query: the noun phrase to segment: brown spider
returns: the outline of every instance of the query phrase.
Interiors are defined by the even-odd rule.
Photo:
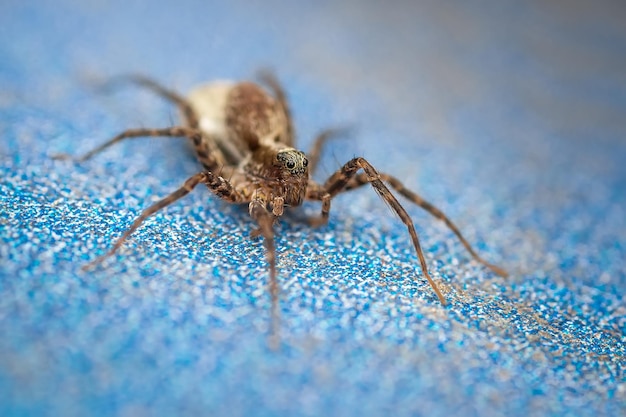
[[[262,73],[261,80],[273,94],[269,94],[254,82],[215,82],[198,87],[185,98],[146,77],[135,75],[121,77],[120,81],[129,81],[149,89],[177,105],[182,112],[185,125],[158,129],[143,128],[126,130],[78,159],[84,161],[112,145],[125,139],[150,136],[173,137],[185,137],[191,140],[198,158],[204,170],[187,179],[181,188],[144,210],[107,253],[95,259],[87,267],[97,264],[116,252],[133,232],[150,216],[188,194],[199,184],[203,184],[218,197],[231,203],[248,204],[250,214],[258,226],[251,235],[263,235],[269,269],[269,284],[272,306],[272,333],[276,334],[278,318],[278,286],[276,274],[276,253],[274,241],[273,223],[283,214],[285,207],[297,207],[307,200],[322,201],[321,215],[309,221],[316,226],[327,224],[332,197],[369,183],[406,225],[425,276],[442,304],[446,305],[446,300],[429,274],[419,240],[411,218],[385,184],[445,223],[456,235],[472,257],[501,276],[508,276],[504,270],[483,260],[472,248],[454,224],[438,209],[402,185],[400,181],[388,174],[380,173],[362,157],[353,158],[321,184],[309,178],[309,174],[314,172],[324,143],[334,132],[329,129],[318,136],[308,157],[302,152],[294,148],[294,133],[290,111],[284,90],[272,74]],[[60,155],[56,158],[66,159],[68,155]]]

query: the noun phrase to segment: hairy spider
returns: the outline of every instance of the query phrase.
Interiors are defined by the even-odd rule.
[[[277,282],[276,259],[273,224],[283,214],[285,207],[298,207],[306,200],[322,201],[321,216],[309,220],[311,224],[317,226],[327,224],[332,198],[341,193],[369,183],[400,218],[407,228],[424,275],[442,304],[446,305],[446,300],[429,274],[425,259],[412,220],[385,183],[409,200],[444,222],[455,234],[473,258],[503,277],[507,275],[504,270],[483,260],[472,248],[454,224],[438,209],[413,192],[405,188],[399,180],[387,174],[380,173],[363,157],[355,157],[346,163],[322,184],[316,182],[309,177],[315,170],[324,143],[333,133],[332,129],[325,131],[316,138],[309,156],[294,147],[294,131],[286,95],[278,81],[271,73],[262,73],[260,78],[272,94],[253,82],[216,82],[200,86],[191,92],[186,98],[143,76],[135,75],[120,77],[116,81],[128,81],[149,89],[178,106],[184,119],[184,125],[157,129],[138,128],[126,130],[79,158],[78,161],[84,161],[123,139],[152,136],[189,138],[193,145],[198,158],[204,169],[186,180],[182,187],[144,210],[107,253],[93,260],[87,267],[97,264],[115,253],[135,230],[150,216],[188,194],[199,184],[203,184],[218,197],[231,203],[248,204],[249,214],[258,224],[252,235],[263,235],[269,269],[269,286],[272,308],[272,334],[277,334],[279,286]],[[58,155],[62,160],[69,155]]]

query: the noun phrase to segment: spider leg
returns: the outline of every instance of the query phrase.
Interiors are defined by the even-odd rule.
[[[274,73],[268,70],[261,70],[258,75],[259,79],[268,86],[277,100],[286,118],[287,124],[287,131],[288,139],[286,144],[289,146],[293,146],[294,138],[294,131],[290,107],[284,90]]]
[[[343,128],[330,128],[324,130],[318,134],[314,140],[312,149],[307,153],[308,164],[308,168],[311,175],[315,173],[321,154],[322,150],[324,146],[329,139],[333,139],[340,135],[346,134],[347,129]]]
[[[267,261],[269,265],[270,273],[269,287],[271,299],[271,343],[272,347],[276,348],[278,343],[279,323],[279,313],[278,304],[279,290],[276,273],[276,255],[273,226],[274,218],[273,214],[268,211],[264,200],[258,198],[251,201],[249,205],[249,212],[252,218],[257,222],[259,233],[263,235]]]
[[[436,284],[430,276],[416,230],[410,216],[383,182],[381,177],[372,165],[362,157],[356,157],[349,161],[326,181],[323,186],[318,189],[316,195],[314,189],[310,196],[312,198],[317,197],[322,200],[322,213],[321,218],[327,221],[330,205],[330,199],[343,191],[360,169],[364,170],[366,182],[371,184],[374,189],[381,197],[394,211],[400,218],[407,228],[410,235],[423,272],[428,281],[442,304],[446,305],[447,303]]]
[[[206,181],[206,176],[203,172],[195,175],[186,180],[183,186],[171,194],[144,210],[140,215],[124,233],[114,244],[112,248],[105,254],[97,258],[93,261],[83,267],[83,269],[87,269],[100,263],[107,258],[113,255],[122,245],[127,239],[148,217],[183,197],[193,190],[199,183]]]
[[[159,129],[144,128],[130,129],[122,132],[99,146],[76,159],[77,162],[83,162],[91,158],[109,147],[126,139],[145,137],[186,137],[190,139],[194,145],[197,156],[204,167],[208,170],[215,170],[218,166],[223,165],[222,157],[213,140],[206,140],[201,131],[185,127],[176,126],[172,127]],[[75,157],[65,154],[52,155],[53,159],[67,160]]]
[[[217,196],[232,203],[238,203],[243,202],[244,197],[236,191],[228,181],[221,177],[214,174],[208,171],[198,173],[186,180],[182,187],[144,210],[124,233],[114,244],[110,250],[105,254],[97,258],[82,268],[88,269],[100,263],[112,255],[119,249],[132,233],[138,229],[147,218],[190,193],[198,184],[203,183]]]
[[[257,227],[250,232],[250,237],[251,239],[255,239],[262,235],[262,229],[259,227]],[[279,223],[279,217],[273,215],[273,225],[275,225]]]
[[[280,218],[283,214],[285,205],[284,204],[284,198],[281,196],[275,196],[272,200],[272,218],[273,220],[272,225],[277,224]],[[250,236],[253,240],[263,234],[262,232],[262,228],[258,227],[250,232]]]
[[[380,173],[380,179],[388,184],[401,195],[417,205],[438,219],[444,222],[449,229],[455,234],[462,244],[474,259],[487,267],[497,274],[503,277],[509,277],[507,271],[502,268],[488,262],[478,255],[463,236],[457,226],[439,209],[423,199],[422,197],[408,189],[396,178],[388,174]],[[358,174],[351,179],[346,185],[343,191],[347,191],[364,185],[369,182],[367,175],[362,174]]]
[[[142,75],[136,74],[129,74],[115,77],[108,81],[102,86],[104,90],[109,90],[115,88],[120,84],[127,82],[135,84],[148,89],[167,100],[178,106],[183,115],[188,126],[192,128],[199,128],[199,123],[198,118],[194,110],[187,99],[174,91],[167,88],[152,79]]]
[[[311,226],[316,227],[322,226],[328,223],[328,220],[332,195],[327,191],[325,187],[319,184],[313,180],[309,180],[307,187],[306,200],[322,201],[321,215],[317,217],[309,218],[308,221]]]

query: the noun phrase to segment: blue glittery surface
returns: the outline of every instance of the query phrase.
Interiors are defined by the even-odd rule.
[[[178,2],[160,6],[148,1],[68,2],[2,2],[0,13],[0,416],[170,416],[174,415],[273,416],[435,416],[620,415],[625,413],[626,247],[626,7],[618,2],[565,3],[425,2],[384,5],[373,2]],[[371,189],[362,189],[335,199],[329,226],[312,230],[302,219],[319,212],[319,205],[307,204],[276,225],[280,287],[281,348],[273,352],[267,345],[270,304],[263,242],[248,235],[254,227],[245,208],[229,206],[200,189],[148,221],[116,255],[88,273],[80,268],[108,248],[145,206],[175,189],[199,169],[185,142],[177,139],[140,139],[121,144],[82,164],[50,159],[55,152],[82,153],[129,127],[165,127],[176,123],[178,112],[146,91],[131,87],[108,95],[94,90],[93,79],[140,71],[184,92],[207,80],[251,78],[259,68],[273,68],[288,89],[301,148],[308,149],[315,134],[325,127],[348,127],[351,134],[329,143],[317,177],[322,180],[354,155],[363,155],[380,170],[392,174],[447,213],[484,257],[512,272],[505,280],[473,261],[447,227],[406,202],[422,241],[429,267],[450,305],[443,307],[423,277],[405,228]]]

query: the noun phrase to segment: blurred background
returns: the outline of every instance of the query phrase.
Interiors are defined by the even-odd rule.
[[[469,2],[279,1],[39,1],[8,1],[0,4],[0,334],[0,415],[65,415],[618,415],[626,410],[624,289],[626,157],[626,6],[620,1]],[[104,95],[94,85],[114,75],[140,72],[182,92],[213,79],[251,79],[262,68],[273,69],[289,93],[300,147],[307,151],[315,134],[327,127],[349,127],[351,133],[328,144],[318,176],[320,182],[355,155],[364,156],[381,171],[392,174],[447,213],[486,258],[512,272],[506,281],[473,262],[447,228],[408,203],[432,271],[451,304],[442,308],[422,276],[405,230],[371,189],[336,198],[328,228],[312,230],[300,220],[319,211],[319,205],[309,205],[277,226],[280,273],[283,345],[279,352],[268,350],[265,337],[269,321],[265,260],[261,243],[247,237],[253,226],[245,211],[223,204],[201,189],[147,223],[116,258],[87,274],[79,267],[108,248],[144,206],[175,189],[199,168],[183,141],[148,139],[120,144],[84,164],[54,161],[49,156],[61,152],[80,154],[130,127],[165,127],[179,123],[177,111],[148,92],[133,87]]]

